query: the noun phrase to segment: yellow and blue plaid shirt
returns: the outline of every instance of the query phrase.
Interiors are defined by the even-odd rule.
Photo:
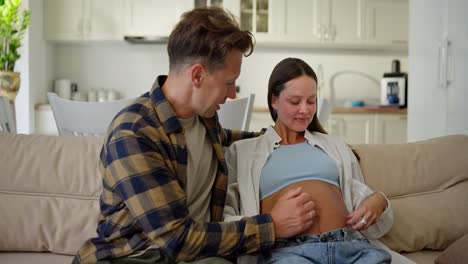
[[[159,76],[150,92],[143,95],[116,116],[110,126],[101,153],[100,169],[103,176],[103,188],[100,200],[100,214],[96,237],[85,242],[74,259],[72,263],[93,263],[99,260],[124,257],[153,245],[158,246],[163,254],[172,261],[190,261],[201,257],[237,255],[270,248],[274,242],[274,231],[271,217],[267,214],[244,218],[236,222],[221,222],[228,180],[226,163],[224,159],[223,146],[228,146],[236,140],[257,135],[249,132],[233,131],[221,128],[216,116],[212,118],[201,118],[214,149],[218,162],[218,167],[214,183],[211,187],[211,223],[194,222],[189,214],[185,190],[187,162],[187,151],[183,128],[160,88],[167,76]]]

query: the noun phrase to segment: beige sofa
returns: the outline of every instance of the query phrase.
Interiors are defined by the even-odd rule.
[[[84,241],[95,234],[99,204],[101,177],[98,170],[99,155],[102,139],[91,137],[64,137],[29,135],[0,134],[0,252],[0,263],[70,263],[73,255]],[[432,263],[439,254],[453,242],[468,232],[468,136],[450,136],[416,143],[397,145],[357,145],[353,147],[360,157],[363,171],[367,184],[374,188],[387,193],[394,209],[395,219],[393,228],[381,241],[394,250],[411,252],[404,255],[418,263]]]

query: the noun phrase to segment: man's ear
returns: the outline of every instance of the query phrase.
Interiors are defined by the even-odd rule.
[[[200,87],[204,79],[205,69],[205,67],[201,64],[197,63],[197,64],[192,65],[191,70],[191,77],[193,85],[198,88],[199,87]]]

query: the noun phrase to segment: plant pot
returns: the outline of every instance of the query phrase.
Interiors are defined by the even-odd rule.
[[[20,86],[20,73],[18,72],[4,71],[0,70],[0,95],[8,97],[11,103],[13,103],[19,90]]]

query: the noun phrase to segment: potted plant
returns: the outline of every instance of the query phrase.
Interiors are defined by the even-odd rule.
[[[18,92],[20,84],[20,72],[14,72],[15,63],[20,57],[18,50],[21,46],[21,41],[29,24],[30,18],[30,14],[29,10],[19,11],[22,0],[0,0],[0,95],[7,96],[11,102],[13,102]]]

